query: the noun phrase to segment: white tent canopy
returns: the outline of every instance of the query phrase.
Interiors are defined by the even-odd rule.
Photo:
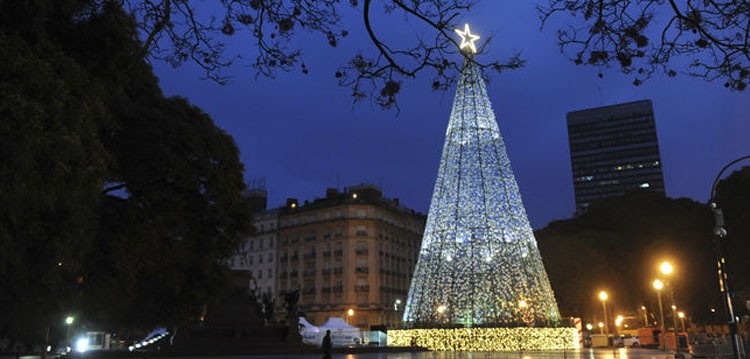
[[[330,317],[324,324],[319,327],[320,330],[333,329],[359,329],[356,327],[348,324],[340,317]]]

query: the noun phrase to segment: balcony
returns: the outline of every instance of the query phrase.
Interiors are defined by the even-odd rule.
[[[366,249],[357,249],[356,252],[357,255],[366,255],[368,254],[368,250]]]
[[[367,267],[356,267],[355,270],[356,273],[364,274],[369,273],[369,268]]]
[[[369,285],[358,285],[356,286],[355,287],[355,292],[369,292]]]

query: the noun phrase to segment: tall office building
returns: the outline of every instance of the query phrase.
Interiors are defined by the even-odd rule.
[[[581,213],[594,201],[608,197],[619,196],[636,189],[647,189],[663,193],[665,189],[652,104],[650,100],[632,102],[576,111],[567,114],[567,121],[577,213]]]

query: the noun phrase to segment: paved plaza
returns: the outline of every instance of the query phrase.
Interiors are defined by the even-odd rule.
[[[644,349],[631,349],[587,349],[571,351],[550,351],[518,352],[420,352],[386,353],[338,354],[332,354],[332,359],[674,359],[674,353],[665,353],[658,350]],[[306,354],[302,355],[270,355],[219,357],[212,357],[209,359],[258,359],[262,358],[275,359],[320,359],[323,354]],[[201,357],[182,357],[179,359],[206,359]]]

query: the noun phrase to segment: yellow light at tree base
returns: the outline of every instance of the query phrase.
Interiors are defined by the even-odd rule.
[[[408,347],[414,343],[429,350],[436,351],[517,351],[520,345],[525,350],[551,350],[574,349],[580,348],[576,328],[480,328],[424,329],[388,330],[387,341],[389,345]]]

